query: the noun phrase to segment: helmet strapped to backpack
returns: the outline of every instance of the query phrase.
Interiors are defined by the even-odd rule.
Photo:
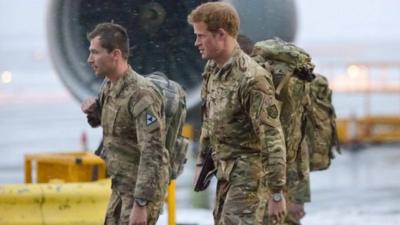
[[[186,95],[184,90],[178,83],[167,78],[167,76],[161,72],[158,71],[146,76],[146,79],[150,80],[158,89],[162,93],[164,100],[166,127],[166,148],[168,149],[170,156],[170,179],[176,179],[183,171],[184,164],[186,163],[186,155],[189,143],[188,140],[181,135],[183,126],[186,118]]]

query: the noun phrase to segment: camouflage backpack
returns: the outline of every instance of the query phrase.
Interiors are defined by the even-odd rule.
[[[309,159],[309,164],[310,170],[322,170],[328,168],[333,157],[332,148],[337,143],[335,119],[335,115],[333,107],[331,103],[331,92],[327,83],[323,86],[321,82],[322,76],[315,76],[313,73],[314,66],[311,62],[311,57],[302,49],[291,43],[286,42],[279,39],[271,39],[255,43],[252,54],[252,58],[265,68],[272,73],[273,81],[276,91],[276,97],[282,104],[281,114],[280,118],[284,133],[287,150],[287,164],[295,164],[295,161],[301,161]],[[305,141],[308,148],[308,154],[305,156],[301,148],[303,141]],[[299,169],[300,172],[305,169]],[[297,165],[301,166],[302,162]]]
[[[327,78],[319,74],[315,74],[315,78],[311,81],[309,93],[309,103],[307,106],[307,121],[305,131],[308,147],[310,154],[310,169],[311,171],[327,169],[330,166],[331,160],[335,157],[331,147],[336,146],[336,151],[340,154],[340,149],[337,135],[336,124],[336,116],[334,108],[332,104],[332,91],[329,87]]]
[[[166,134],[166,148],[168,149],[170,156],[170,179],[176,179],[183,171],[183,167],[187,160],[186,155],[189,143],[187,139],[181,135],[182,131],[182,128],[186,118],[186,96],[185,92],[179,84],[169,79],[161,72],[158,71],[146,76],[146,79],[150,80],[158,89],[163,95],[164,99],[166,126],[167,133]]]

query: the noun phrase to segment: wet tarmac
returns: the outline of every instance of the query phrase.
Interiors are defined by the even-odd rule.
[[[400,145],[382,145],[380,146],[368,146],[364,149],[356,151],[350,151],[345,149],[342,155],[338,155],[334,160],[331,167],[328,171],[313,172],[311,176],[312,202],[306,204],[306,215],[302,221],[303,225],[400,225]],[[177,216],[178,222],[194,222],[203,221],[198,224],[212,224],[211,210],[206,210],[194,211],[187,207],[187,198],[182,199],[178,198],[177,206],[178,204]],[[177,192],[180,192],[179,186],[183,187],[186,186],[185,191],[191,186],[183,179],[178,181],[178,188]],[[164,225],[165,215],[164,214],[159,223]],[[183,176],[190,172],[190,166]],[[212,205],[212,200],[209,201],[210,205]],[[209,195],[209,199],[214,198]]]
[[[307,214],[302,223],[307,225],[400,225],[400,145],[383,145],[381,146],[369,146],[365,149],[354,151],[345,151],[333,161],[332,167],[327,171],[312,173],[312,203],[306,204]],[[86,132],[88,136],[88,149],[96,149],[101,137],[101,129],[91,129],[85,122],[85,118],[81,113],[77,102],[69,96],[60,83],[51,81],[52,88],[48,89],[46,95],[28,95],[9,103],[0,102],[0,183],[23,183],[23,155],[29,153],[58,152],[78,151],[82,149],[80,138],[82,132]],[[192,174],[193,164],[189,162],[183,175],[177,181],[177,218],[179,222],[202,221],[198,224],[212,224],[211,209],[193,209],[193,199],[199,198],[191,191]],[[212,194],[208,196],[199,197],[207,200],[207,206],[212,206]],[[163,215],[159,224],[163,224],[167,215]],[[27,91],[26,88],[14,92]],[[34,89],[31,93],[36,93]]]

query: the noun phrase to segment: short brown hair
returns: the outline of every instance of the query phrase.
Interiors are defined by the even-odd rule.
[[[239,16],[237,12],[232,5],[222,2],[208,2],[197,7],[189,14],[187,19],[188,23],[192,25],[194,23],[204,22],[207,26],[208,30],[212,32],[216,32],[220,28],[224,29],[227,33],[236,38],[238,34],[239,30],[240,23]]]
[[[117,24],[111,23],[100,23],[89,33],[87,34],[87,38],[89,41],[99,36],[100,44],[103,48],[107,49],[108,53],[116,49],[120,49],[122,53],[123,58],[126,59],[129,57],[129,40],[128,36],[127,31],[123,26]]]

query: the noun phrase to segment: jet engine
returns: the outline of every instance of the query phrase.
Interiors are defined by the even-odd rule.
[[[178,82],[186,89],[188,95],[189,121],[198,121],[200,95],[201,73],[205,63],[194,45],[195,38],[192,27],[187,24],[187,16],[197,5],[208,1],[202,0],[76,0],[72,1],[52,0],[49,4],[48,19],[48,38],[51,57],[59,76],[68,89],[78,100],[97,95],[102,80],[94,75],[92,70],[86,62],[88,55],[89,43],[86,38],[86,34],[94,28],[96,24],[103,22],[114,22],[122,25],[127,28],[130,39],[130,53],[129,62],[135,70],[141,74],[148,74],[155,71],[160,71],[166,74],[169,78]],[[238,10],[241,20],[240,34],[254,42],[277,36],[287,41],[293,41],[296,33],[296,13],[294,0],[227,0]]]

